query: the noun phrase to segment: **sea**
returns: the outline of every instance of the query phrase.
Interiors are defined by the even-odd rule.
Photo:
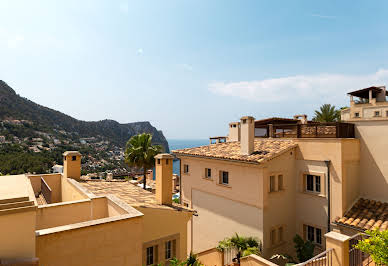
[[[168,140],[170,151],[180,149],[196,147],[207,145],[209,144],[209,140],[207,139],[168,139]],[[180,175],[180,165],[179,160],[174,160],[173,165],[173,173],[176,174]]]

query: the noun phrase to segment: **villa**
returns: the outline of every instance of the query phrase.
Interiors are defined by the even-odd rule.
[[[187,229],[193,233],[188,247],[196,253],[207,254],[216,247],[219,241],[236,233],[243,235],[256,237],[262,241],[262,254],[265,259],[276,253],[294,253],[292,238],[297,234],[316,244],[316,254],[327,250],[327,239],[324,234],[335,232],[351,236],[366,229],[388,230],[388,165],[386,161],[388,126],[388,105],[385,87],[371,87],[349,93],[351,97],[350,107],[341,112],[343,122],[329,123],[319,123],[307,120],[307,115],[296,116],[292,119],[284,118],[273,118],[257,120],[250,116],[243,117],[237,122],[230,123],[228,137],[212,137],[208,146],[176,150],[172,152],[180,159],[181,169],[181,203],[197,211],[198,215],[191,220]],[[352,97],[364,99],[361,103],[356,103]]]
[[[81,167],[81,153],[73,151],[64,153],[63,174],[28,175],[4,176],[0,177],[0,265],[67,265],[152,265],[162,262],[167,262],[174,257],[184,260],[187,256],[187,224],[193,213],[191,209],[172,203],[172,156],[168,154],[160,154],[156,156],[156,194],[151,193],[128,182],[85,181],[80,179]]]

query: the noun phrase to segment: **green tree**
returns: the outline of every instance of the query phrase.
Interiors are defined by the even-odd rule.
[[[314,256],[314,252],[315,246],[310,240],[304,241],[297,233],[293,239],[294,245],[297,257],[296,261],[291,255],[285,254],[276,254],[271,257],[271,259],[284,259],[288,261],[289,263],[287,264],[294,264],[299,262],[300,263],[304,262],[310,259]]]
[[[320,108],[319,110],[315,110],[315,116],[313,117],[313,121],[320,122],[339,122],[341,119],[341,111],[334,106],[335,105],[327,104],[323,104]]]
[[[143,133],[134,136],[130,138],[126,145],[125,156],[125,162],[130,166],[138,167],[139,168],[143,168],[144,177],[143,178],[143,188],[146,189],[146,174],[147,170],[152,168],[155,164],[155,160],[154,156],[161,152],[162,148],[160,145],[152,145],[152,135],[147,133]]]
[[[255,254],[260,255],[261,249],[261,241],[253,237],[248,237],[240,236],[236,233],[235,235],[229,238],[225,238],[224,240],[220,241],[218,246],[217,248],[222,251],[223,251],[228,248],[235,248],[237,251],[236,258],[239,264],[240,262],[240,258],[244,256],[249,256],[247,255]]]
[[[367,230],[366,232],[369,236],[369,238],[361,240],[355,245],[356,248],[364,252],[369,254],[372,258],[376,265],[388,265],[388,230],[381,231],[377,230]]]

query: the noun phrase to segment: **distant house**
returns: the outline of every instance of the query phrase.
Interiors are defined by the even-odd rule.
[[[63,173],[63,166],[61,165],[54,165],[52,168],[53,173]]]

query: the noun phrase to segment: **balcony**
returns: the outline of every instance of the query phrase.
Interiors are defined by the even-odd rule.
[[[255,137],[260,137],[265,138],[269,137],[276,138],[355,138],[354,124],[338,122],[326,123],[321,123],[311,122],[307,124],[275,124],[255,125]]]

